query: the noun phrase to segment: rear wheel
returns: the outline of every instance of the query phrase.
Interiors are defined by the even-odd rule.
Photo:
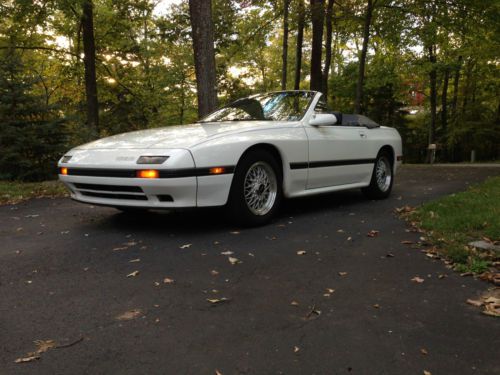
[[[390,195],[393,184],[393,166],[390,155],[387,151],[381,151],[377,157],[372,174],[370,185],[367,187],[362,189],[363,193],[370,199],[385,199]]]
[[[242,224],[252,226],[262,225],[268,222],[273,216],[278,208],[282,198],[282,179],[281,168],[273,155],[265,150],[255,150],[245,155],[238,165],[234,176],[227,207],[229,213],[232,219],[236,220]]]

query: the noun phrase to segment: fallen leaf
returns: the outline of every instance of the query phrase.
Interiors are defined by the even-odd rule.
[[[338,229],[337,232],[339,233],[343,233],[346,232],[342,229]]]
[[[304,250],[299,250],[298,252],[297,250],[297,255],[305,255],[307,252]]]
[[[293,349],[294,353],[298,353],[300,350],[300,348],[296,346],[294,346],[294,351]]]
[[[429,371],[425,370],[423,372],[424,375],[431,375],[433,374]]]
[[[113,248],[113,251],[119,251],[128,249],[128,247],[126,246],[122,247],[117,247]]]
[[[134,309],[127,311],[115,317],[117,318],[114,319],[122,321],[126,321],[134,319],[142,315],[142,311],[139,309]]]
[[[125,276],[127,277],[134,277],[138,275],[139,273],[139,271],[137,270],[132,272],[129,274]]]
[[[394,257],[394,254],[392,253],[388,253],[387,252],[386,257],[390,257],[390,258]]]
[[[466,302],[467,303],[474,306],[479,307],[483,305],[483,302],[479,300],[467,299]]]
[[[38,354],[43,353],[55,347],[56,347],[56,342],[53,340],[35,340],[34,342],[37,347],[36,353]]]
[[[216,369],[215,371],[215,375],[223,375],[221,372]]]
[[[252,257],[256,257],[255,256],[253,253],[249,252],[248,255]]]
[[[377,309],[381,308],[380,307],[380,305],[378,304],[374,304],[373,307]]]
[[[215,270],[211,270],[210,273],[212,276],[215,276],[219,275],[219,272]]]
[[[335,289],[331,288],[326,288],[327,292],[330,293],[334,293],[335,291]]]
[[[207,301],[214,305],[217,304],[223,303],[225,302],[229,302],[230,300],[229,298],[223,297],[219,299],[207,299]]]
[[[225,256],[234,254],[234,252],[230,251],[223,251],[225,252],[221,252],[220,254]]]
[[[426,355],[428,354],[428,352],[425,348],[421,348],[420,350],[421,354]]]
[[[193,245],[189,243],[190,244],[185,244],[180,246],[180,249],[184,249],[189,248]]]
[[[133,259],[128,262],[132,263],[140,262],[141,259],[139,258],[135,258],[137,259]]]
[[[14,362],[18,364],[21,363],[25,363],[40,359],[40,356],[36,355],[32,355],[30,356],[19,358],[17,358]]]
[[[370,230],[367,234],[368,237],[374,237],[378,236],[379,232],[380,231],[374,230]]]
[[[410,280],[417,283],[423,283],[424,281],[424,279],[417,276],[416,276]]]
[[[352,237],[348,237],[347,240],[347,241],[351,241],[352,239]]]
[[[236,263],[241,263],[241,262],[238,258],[232,257],[231,258],[229,255],[228,260],[232,265],[238,264]]]
[[[171,284],[175,282],[175,280],[167,277],[168,278],[164,278],[163,281],[164,284]]]
[[[413,241],[408,240],[404,240],[400,242],[402,243],[400,244],[405,244],[410,245],[408,244],[413,244]]]
[[[236,235],[241,233],[238,231],[231,231],[230,234]]]
[[[299,306],[299,303],[298,302],[294,300],[294,302],[293,300],[290,304],[293,306]]]
[[[345,276],[349,273],[347,272],[338,272],[338,275],[341,276]]]

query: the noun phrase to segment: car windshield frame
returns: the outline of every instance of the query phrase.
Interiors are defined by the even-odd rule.
[[[286,121],[290,122],[301,121],[307,113],[316,95],[314,91],[299,90],[297,91],[281,91],[258,94],[239,99],[231,103],[216,110],[198,121],[198,123],[225,122],[238,121]],[[308,100],[300,109],[293,109],[291,105],[288,105],[288,112],[284,113],[287,117],[274,118],[272,117],[283,103],[290,99],[294,101],[294,97],[298,100]],[[236,111],[242,116],[250,116],[245,118],[237,116]],[[233,114],[229,111],[234,108]],[[294,115],[291,111],[295,111]],[[270,117],[266,117],[270,113]],[[216,117],[219,113],[219,118]]]

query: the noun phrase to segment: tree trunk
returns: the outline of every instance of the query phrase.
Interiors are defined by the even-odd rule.
[[[200,118],[208,114],[216,109],[217,105],[216,74],[214,45],[211,0],[189,0],[189,6],[192,31],[194,57],[197,86],[198,110],[198,114]]]
[[[322,81],[322,91],[324,95],[325,100],[329,99],[328,98],[328,81],[329,73],[331,65],[332,53],[332,38],[333,30],[332,26],[333,10],[334,0],[328,0],[326,15],[326,35],[325,58],[325,62],[323,70]]]
[[[434,144],[435,142],[436,116],[437,118],[437,80],[436,63],[437,61],[435,53],[435,46],[433,45],[428,48],[429,56],[429,60],[431,64],[431,69],[429,73],[430,87],[430,104],[431,120],[429,129],[428,140],[428,144]],[[430,153],[428,150],[428,161],[430,161]]]
[[[446,68],[444,72],[443,83],[442,93],[441,100],[441,104],[442,108],[441,113],[441,120],[443,132],[446,138],[447,126],[447,119],[448,121],[447,112],[447,99],[449,80],[449,68]]]
[[[294,90],[299,90],[300,88],[301,75],[302,55],[303,37],[304,33],[305,19],[305,13],[304,0],[298,0],[298,18],[296,48],[295,71]]]
[[[310,89],[316,91],[322,91],[322,65],[321,67],[322,53],[323,27],[324,21],[324,0],[311,0],[312,33],[312,40],[310,85]]]
[[[84,0],[82,7],[82,26],[84,57],[85,82],[86,100],[87,124],[91,131],[99,134],[98,96],[97,98],[96,68],[95,67],[95,44],[93,24],[93,7],[92,0]]]
[[[457,65],[454,76],[453,89],[453,95],[451,107],[451,113],[453,121],[456,121],[457,113],[458,98],[459,84],[460,74],[462,62],[462,56],[458,57]]]
[[[288,18],[289,14],[289,10],[290,0],[284,0],[284,7],[283,30],[283,42],[282,61],[283,65],[281,87],[282,90],[286,90],[287,82],[287,69],[288,45],[289,23]]]
[[[359,65],[358,78],[356,90],[355,107],[354,111],[358,114],[362,113],[363,89],[364,85],[365,71],[366,58],[369,40],[370,32],[370,27],[372,19],[373,11],[373,4],[372,0],[368,0],[367,5],[366,12],[364,20],[363,37],[363,41],[361,53],[359,61]]]

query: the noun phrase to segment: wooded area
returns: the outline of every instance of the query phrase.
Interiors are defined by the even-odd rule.
[[[189,0],[179,1],[141,0],[5,0],[0,6],[0,179],[43,180],[54,175],[56,160],[70,147],[99,137],[132,130],[192,122],[222,104],[252,93],[283,89],[311,89],[325,92],[330,107],[337,111],[363,113],[384,125],[396,127],[402,135],[406,162],[426,162],[428,144],[437,144],[437,161],[467,161],[474,149],[478,160],[496,160],[500,154],[500,32],[499,28],[500,6],[496,0],[403,0],[399,1],[379,0]]]

